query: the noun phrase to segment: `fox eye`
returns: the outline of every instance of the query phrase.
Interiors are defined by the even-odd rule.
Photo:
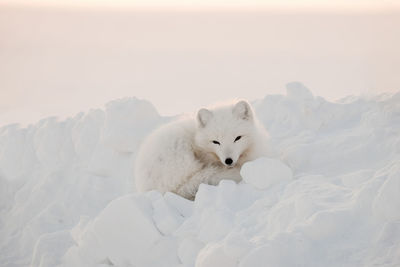
[[[220,145],[220,142],[219,142],[215,140],[213,140],[212,143],[219,145]]]
[[[241,139],[242,136],[237,136],[234,141],[235,142]]]

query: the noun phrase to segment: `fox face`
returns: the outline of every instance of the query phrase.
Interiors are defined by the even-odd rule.
[[[253,112],[249,104],[245,101],[239,101],[236,105],[217,109],[216,110],[200,109],[197,114],[197,125],[198,129],[195,138],[196,145],[204,151],[215,155],[221,163],[228,167],[233,167],[239,163],[244,163],[240,161],[253,142],[254,129]]]

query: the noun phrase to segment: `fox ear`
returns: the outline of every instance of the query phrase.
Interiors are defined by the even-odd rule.
[[[204,128],[213,116],[213,113],[207,109],[203,108],[199,110],[197,114],[197,118],[198,124],[200,128]]]
[[[241,119],[246,120],[252,120],[253,116],[253,114],[252,109],[250,105],[247,101],[241,100],[243,101],[240,101],[234,106],[233,111],[232,111],[234,115]]]

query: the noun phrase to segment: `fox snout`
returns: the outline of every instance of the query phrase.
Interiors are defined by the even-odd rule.
[[[226,167],[231,168],[236,166],[237,162],[238,161],[231,157],[226,157],[224,161],[223,158],[221,161]]]
[[[228,167],[233,167],[235,166],[237,161],[237,157],[235,153],[232,149],[228,147],[229,148],[223,148],[222,151],[217,152],[219,158],[221,163]]]

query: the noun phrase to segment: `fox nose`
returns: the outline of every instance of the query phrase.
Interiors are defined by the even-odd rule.
[[[231,158],[227,158],[225,161],[225,164],[230,165],[234,162],[233,161]]]

